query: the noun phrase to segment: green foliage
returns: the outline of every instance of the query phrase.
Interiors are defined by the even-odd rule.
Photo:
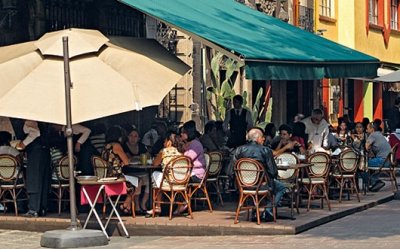
[[[211,108],[216,120],[224,120],[226,111],[231,107],[232,98],[236,95],[234,88],[234,83],[231,79],[234,72],[239,70],[244,64],[230,58],[226,58],[223,54],[218,52],[211,60],[211,68],[213,76],[213,86],[208,88],[207,95]],[[271,118],[272,103],[272,99],[270,100],[265,116],[264,120],[261,120],[264,112],[265,103],[262,101],[263,93],[262,87],[258,92],[252,109],[247,106],[247,92],[245,91],[241,94],[244,101],[243,106],[251,110],[253,121],[253,125],[260,125],[265,127],[266,123],[270,122]],[[222,65],[225,70],[225,80],[221,82],[220,70]]]
[[[218,52],[211,61],[211,69],[214,77],[213,82],[213,86],[208,88],[207,97],[211,106],[213,112],[215,116],[216,120],[223,120],[225,117],[226,110],[230,108],[230,104],[232,99],[236,94],[233,88],[234,86],[234,82],[232,82],[231,78],[234,72],[239,70],[243,65],[241,62],[238,62],[230,58],[226,58],[223,54]],[[220,74],[221,64],[226,71],[225,75],[225,79],[222,83]]]

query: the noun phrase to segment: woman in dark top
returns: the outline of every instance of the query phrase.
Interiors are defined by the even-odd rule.
[[[107,173],[107,176],[114,176],[118,177],[123,176],[123,169],[129,164],[129,160],[121,145],[122,135],[121,128],[117,126],[113,126],[107,131],[106,138],[106,144],[103,150],[102,157],[108,164],[110,168]],[[138,198],[141,183],[138,177],[132,176],[124,176],[127,181],[126,181],[128,192],[124,203],[120,205],[120,208],[123,213],[128,214],[131,212],[131,202],[132,198]]]
[[[135,129],[130,129],[132,130],[128,130],[126,142],[123,143],[123,149],[127,154],[129,158],[140,156],[140,154],[148,153],[146,148],[145,145],[140,142],[140,137],[138,131]]]

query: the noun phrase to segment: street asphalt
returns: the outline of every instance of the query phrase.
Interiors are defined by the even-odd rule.
[[[133,249],[144,248],[148,249],[157,248],[193,249],[198,248],[277,248],[281,249],[292,248],[300,249],[325,248],[349,248],[356,249],[375,248],[396,249],[400,248],[400,201],[394,200],[361,212],[356,213],[323,225],[319,226],[297,235],[273,236],[219,236],[187,237],[133,236],[128,239],[124,237],[112,237],[108,246],[96,247],[105,249],[118,248],[128,248]],[[19,231],[17,230],[0,230],[0,249],[29,249],[40,248],[40,241],[41,233]]]

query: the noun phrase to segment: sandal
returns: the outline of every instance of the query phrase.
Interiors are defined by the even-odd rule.
[[[131,209],[127,207],[125,207],[122,203],[119,207],[121,212],[122,212],[123,215],[131,215]]]
[[[153,212],[154,214],[154,216],[157,217],[161,214],[161,209],[155,208],[157,209],[151,209],[153,210],[146,211],[146,213],[145,217],[148,218],[153,217]]]
[[[182,206],[180,206],[172,213],[175,215],[180,215],[184,214],[187,210],[188,206],[186,205]]]

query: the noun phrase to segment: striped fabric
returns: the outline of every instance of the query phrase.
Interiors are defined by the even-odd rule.
[[[90,140],[92,144],[99,153],[101,154],[105,144],[105,134],[97,134],[99,135],[94,135],[89,137]]]

